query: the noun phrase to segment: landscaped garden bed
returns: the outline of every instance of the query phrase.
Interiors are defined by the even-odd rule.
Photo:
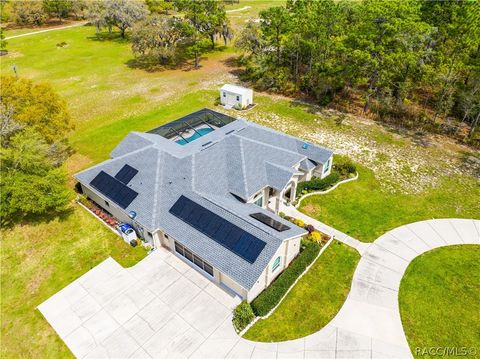
[[[326,249],[321,257],[313,265],[309,270],[296,284],[282,302],[268,318],[259,320],[243,335],[247,339],[255,341],[269,342],[290,340],[304,337],[319,330],[332,320],[343,304],[349,292],[354,271],[360,258],[359,252],[352,248],[335,240]]]
[[[311,225],[306,225],[302,220],[284,216],[287,219],[298,226],[306,229],[310,233],[304,237],[301,243],[300,253],[280,275],[257,297],[250,304],[244,301],[236,307],[232,321],[234,326],[239,333],[243,330],[257,317],[262,317],[268,315],[280,302],[295,282],[305,271],[319,255],[320,250],[332,237],[318,231]]]
[[[78,202],[86,208],[98,218],[105,224],[115,230],[118,225],[118,220],[88,197],[79,194],[78,198]]]
[[[354,178],[356,174],[356,166],[351,162],[347,160],[343,159],[336,159],[335,163],[331,172],[329,175],[321,179],[313,176],[311,180],[298,183],[297,188],[297,201],[303,196],[307,194],[315,192],[326,191],[334,186],[340,182],[350,179]]]

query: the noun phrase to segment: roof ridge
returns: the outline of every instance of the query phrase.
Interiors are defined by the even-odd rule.
[[[263,142],[253,139],[249,137],[245,137],[236,133],[232,135],[234,136],[241,137],[241,139],[245,140],[258,144],[268,147],[283,151],[291,154],[301,156],[303,157],[302,160],[298,161],[299,162],[303,160],[304,159],[308,158],[307,156],[294,151],[277,146],[273,145]]]
[[[157,213],[158,196],[159,190],[159,186],[158,186],[160,179],[159,179],[162,174],[159,174],[161,164],[161,160],[163,153],[163,151],[162,151],[155,146],[153,146],[157,151],[157,162],[155,175],[154,194],[153,211],[151,221],[151,225],[154,230],[155,228],[155,224]]]
[[[246,177],[246,171],[245,158],[243,145],[242,138],[239,138],[241,160],[242,170],[242,176],[244,187],[245,192],[245,196],[248,196],[248,191]]]

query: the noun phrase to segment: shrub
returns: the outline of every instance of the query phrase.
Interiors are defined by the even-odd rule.
[[[319,242],[322,240],[322,234],[320,232],[316,231],[313,232],[308,235],[309,239],[313,241],[318,243]]]
[[[347,160],[346,161],[337,163],[334,164],[334,168],[341,176],[346,177],[350,174],[356,173],[356,167],[351,161]]]
[[[297,190],[297,194],[301,194],[304,190],[311,191],[322,191],[327,189],[339,181],[340,177],[338,172],[335,171],[323,179],[315,178],[309,181],[303,182],[298,183]]]
[[[251,305],[246,301],[242,301],[234,310],[232,322],[237,331],[239,332],[246,328],[251,321],[255,318]]]
[[[295,281],[306,268],[310,264],[311,264],[318,254],[320,250],[320,246],[316,243],[310,242],[302,242],[302,250],[298,256],[292,262],[284,272],[278,276],[276,280],[257,297],[251,304],[254,313],[258,316],[263,316],[267,314],[278,304],[280,300]]]
[[[279,212],[279,216],[282,218],[286,218],[286,214],[283,212]]]
[[[293,223],[299,227],[304,228],[305,226],[305,224],[303,220],[299,219],[295,219],[294,221],[293,219]]]
[[[309,224],[305,226],[305,229],[310,233],[314,232],[315,230],[314,226],[310,224]]]

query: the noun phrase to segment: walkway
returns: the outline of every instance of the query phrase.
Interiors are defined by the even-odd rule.
[[[300,219],[306,223],[304,224],[310,224],[322,232],[331,236],[335,236],[335,238],[341,242],[346,244],[358,250],[359,254],[363,254],[371,244],[362,242],[348,235],[313,218],[301,212],[291,205],[280,204],[280,212],[282,212],[289,216]]]
[[[83,26],[88,22],[84,21],[83,21],[81,22],[70,25],[63,26],[50,28],[42,30],[35,31],[21,34],[8,37],[5,38],[5,40],[8,40],[21,37],[34,35],[37,34],[53,31],[66,29],[76,27]]]
[[[417,256],[434,248],[457,244],[480,244],[480,220],[441,219],[412,223],[387,232],[365,250],[353,277],[351,291],[337,316],[324,328],[318,332],[301,339],[276,343],[259,343],[251,342],[237,336],[231,324],[231,309],[238,301],[185,264],[182,260],[161,248],[130,269],[125,269],[109,258],[40,305],[38,308],[76,356],[84,358],[138,358],[303,358],[412,358],[403,329],[398,308],[398,293],[401,279],[409,263]]]

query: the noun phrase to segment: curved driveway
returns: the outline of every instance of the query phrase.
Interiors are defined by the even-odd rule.
[[[237,301],[203,280],[199,288],[197,275],[175,256],[162,252],[149,256],[131,269],[120,269],[109,260],[104,262],[40,305],[39,309],[77,357],[216,358],[382,358],[412,358],[403,329],[399,312],[398,293],[401,279],[410,262],[418,255],[438,247],[460,244],[480,244],[480,220],[440,219],[418,222],[402,226],[388,232],[376,240],[363,254],[354,275],[351,290],[341,310],[329,324],[318,332],[301,339],[276,343],[259,343],[251,342],[237,336],[232,327],[230,310]],[[70,303],[77,293],[88,299],[84,309],[78,302]],[[153,259],[158,271],[152,270]],[[92,275],[97,270],[102,275]],[[115,293],[113,300],[108,293]]]

